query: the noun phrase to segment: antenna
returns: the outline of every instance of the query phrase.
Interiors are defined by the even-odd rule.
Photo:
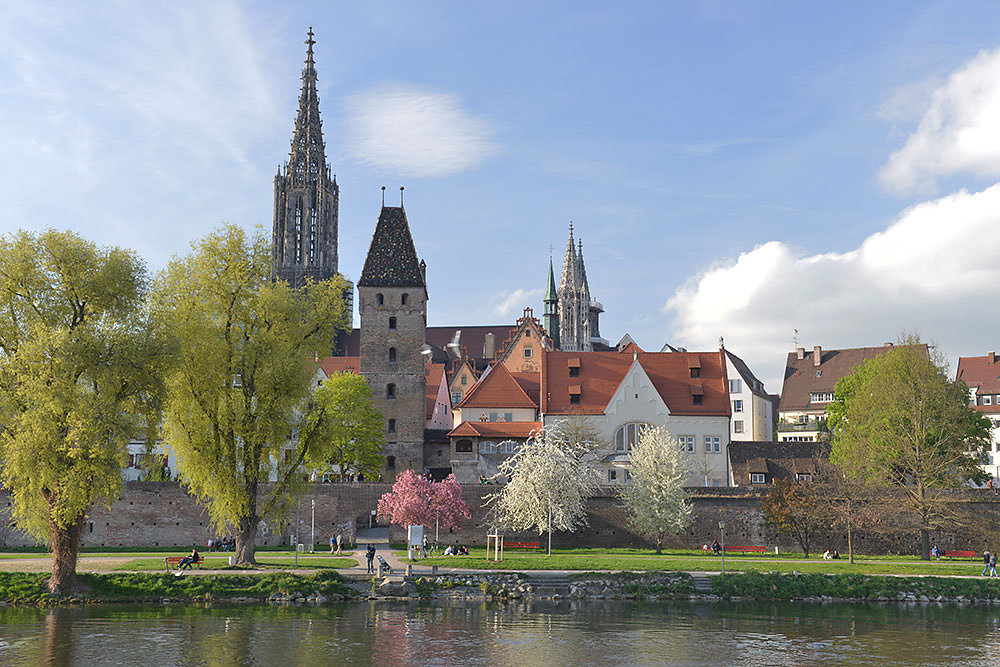
[[[381,189],[382,193],[382,206],[384,209],[385,203],[385,193],[386,187],[382,185]]]
[[[403,205],[403,195],[404,187],[400,185],[400,206],[402,209]]]

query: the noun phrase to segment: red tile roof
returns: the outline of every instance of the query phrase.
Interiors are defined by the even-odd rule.
[[[721,352],[652,353],[638,352],[631,355],[613,352],[547,352],[543,354],[542,373],[542,412],[549,414],[602,414],[636,359],[673,415],[730,415],[725,361]],[[569,376],[570,361],[580,359],[579,376]],[[579,403],[570,403],[571,385],[580,387]],[[695,405],[691,395],[700,393],[703,397],[701,406]],[[690,378],[692,368],[699,368],[699,378]]]
[[[447,435],[454,437],[512,438],[526,439],[531,437],[542,428],[541,422],[472,422],[464,421]]]
[[[525,389],[503,364],[497,363],[471,388],[457,407],[537,408],[537,403],[529,395]],[[528,386],[530,391],[530,384],[526,379],[522,379]],[[532,375],[523,373],[518,373],[519,376]]]
[[[360,372],[360,357],[326,357],[319,362],[319,365],[327,376],[342,372],[348,372],[356,374]]]
[[[425,401],[426,419],[431,420],[434,415],[434,409],[436,405],[440,387],[445,370],[445,364],[425,364],[425,377],[426,381],[425,396]]]
[[[969,387],[978,387],[978,394],[1000,394],[1000,358],[993,353],[979,357],[960,357],[955,378],[964,381]]]

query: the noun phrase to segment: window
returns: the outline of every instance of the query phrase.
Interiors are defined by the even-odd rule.
[[[527,346],[523,348],[523,354],[524,358],[531,358],[532,356],[532,348]]]
[[[576,405],[580,404],[580,394],[571,394],[570,397],[570,404]]]
[[[395,470],[396,466],[396,460],[395,456],[388,456],[386,459],[386,468],[389,470]]]
[[[700,367],[695,367],[697,368],[690,368],[690,377],[693,378],[699,378],[700,376]]]
[[[401,305],[408,305],[408,294],[405,293],[401,295]]]
[[[713,478],[712,481],[712,486],[715,487],[721,487],[722,485],[722,480],[718,478]]]
[[[496,453],[497,449],[495,441],[481,441],[479,444],[479,452],[482,454],[491,454]],[[456,444],[456,451],[460,451]]]
[[[572,377],[578,377],[579,375],[579,367],[569,367],[569,376]]]
[[[644,428],[649,425],[645,423],[629,423],[620,427],[616,432],[614,437],[615,451],[622,452],[630,451],[637,441],[639,436]]]
[[[506,412],[508,413],[504,413],[504,421],[508,422],[512,422],[513,421],[513,417],[512,413]]]
[[[982,405],[987,406],[991,405],[992,403],[992,396],[990,395],[985,395],[981,397],[982,399]]]
[[[397,360],[397,351],[395,347],[390,347],[388,357],[390,363],[395,363]]]
[[[386,384],[386,398],[391,400],[396,398],[396,385],[392,383]]]
[[[798,415],[797,417],[797,421],[799,424],[803,424],[807,423],[808,419],[808,415]]]
[[[695,436],[691,435],[687,435],[678,437],[679,443],[680,441],[682,451],[693,452],[695,448]]]
[[[729,393],[742,393],[742,382],[739,378],[734,380],[729,380]]]
[[[803,482],[812,482],[812,473],[796,473],[796,481]]]
[[[384,305],[384,295],[381,293],[377,293],[376,296],[376,304],[379,305]]]
[[[716,453],[721,451],[721,438],[717,436],[705,436],[704,440],[705,448],[705,452],[712,452]]]
[[[822,377],[822,370],[817,370],[816,373],[816,377]]]
[[[489,415],[489,421],[491,422],[495,422],[499,420],[498,417],[498,413],[494,412],[490,412]]]
[[[615,470],[609,470],[608,473],[608,481],[611,482],[615,482],[617,479],[617,471]]]
[[[396,419],[388,419],[387,424],[387,433],[396,433]]]
[[[467,377],[466,375],[462,375],[461,377],[460,384],[464,386],[467,384]]]
[[[765,475],[761,473],[751,473],[751,484],[765,484]]]
[[[733,429],[734,433],[740,434],[744,433],[744,420],[735,420],[733,425]]]
[[[461,402],[462,398],[462,392],[453,392],[451,395],[451,400],[453,405],[456,405]]]
[[[834,392],[810,392],[810,403],[826,403],[834,401]]]
[[[518,451],[519,447],[518,443],[508,440],[500,443],[497,447],[497,451],[502,454],[513,454]]]
[[[393,331],[397,329],[397,318],[395,317],[390,317],[388,322],[388,326],[389,330],[393,330]]]
[[[733,412],[743,412],[743,400],[733,400]]]
[[[464,439],[456,441],[455,446],[455,451],[458,453],[472,453],[473,450],[472,445],[472,441],[467,439]]]
[[[693,405],[699,406],[703,405],[703,394],[693,394],[692,397]]]

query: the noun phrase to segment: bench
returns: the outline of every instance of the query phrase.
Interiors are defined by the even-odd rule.
[[[538,550],[540,549],[540,543],[536,542],[504,542],[503,546],[506,549],[515,549]]]
[[[758,553],[766,553],[766,546],[740,546],[726,545],[724,549],[727,552]]]
[[[959,558],[976,559],[977,555],[976,551],[972,550],[954,550],[950,551],[945,551],[942,553],[942,557],[951,558]]]
[[[183,559],[188,557],[186,556],[169,556],[164,558],[166,567],[168,571],[174,567],[178,567]],[[197,560],[192,562],[193,565],[197,565],[199,569],[201,564],[205,561],[204,556],[200,556]]]

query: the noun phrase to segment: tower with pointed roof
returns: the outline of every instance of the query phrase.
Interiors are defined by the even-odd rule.
[[[339,188],[326,160],[317,89],[317,78],[313,50],[313,31],[310,27],[306,42],[307,50],[298,109],[288,161],[279,168],[274,180],[273,251],[276,277],[298,288],[309,279],[317,281],[338,275],[338,224]]]
[[[424,351],[426,338],[426,310],[427,296],[424,263],[418,260],[404,208],[386,206],[384,202],[357,287],[360,319],[360,370],[372,391],[375,407],[383,413],[386,438],[384,453],[386,458],[385,479],[391,481],[398,472],[409,469],[424,474],[424,430],[426,423],[426,384]]]
[[[544,307],[543,316],[543,327],[546,333],[552,341],[555,349],[559,349],[560,345],[559,332],[558,297],[558,292],[555,284],[552,260],[550,256],[550,263],[548,279],[545,294],[543,300]]]
[[[558,294],[557,307],[559,349],[566,351],[593,351],[591,336],[591,301],[582,252],[582,240],[578,248],[574,241],[572,221],[569,230],[569,236]]]

